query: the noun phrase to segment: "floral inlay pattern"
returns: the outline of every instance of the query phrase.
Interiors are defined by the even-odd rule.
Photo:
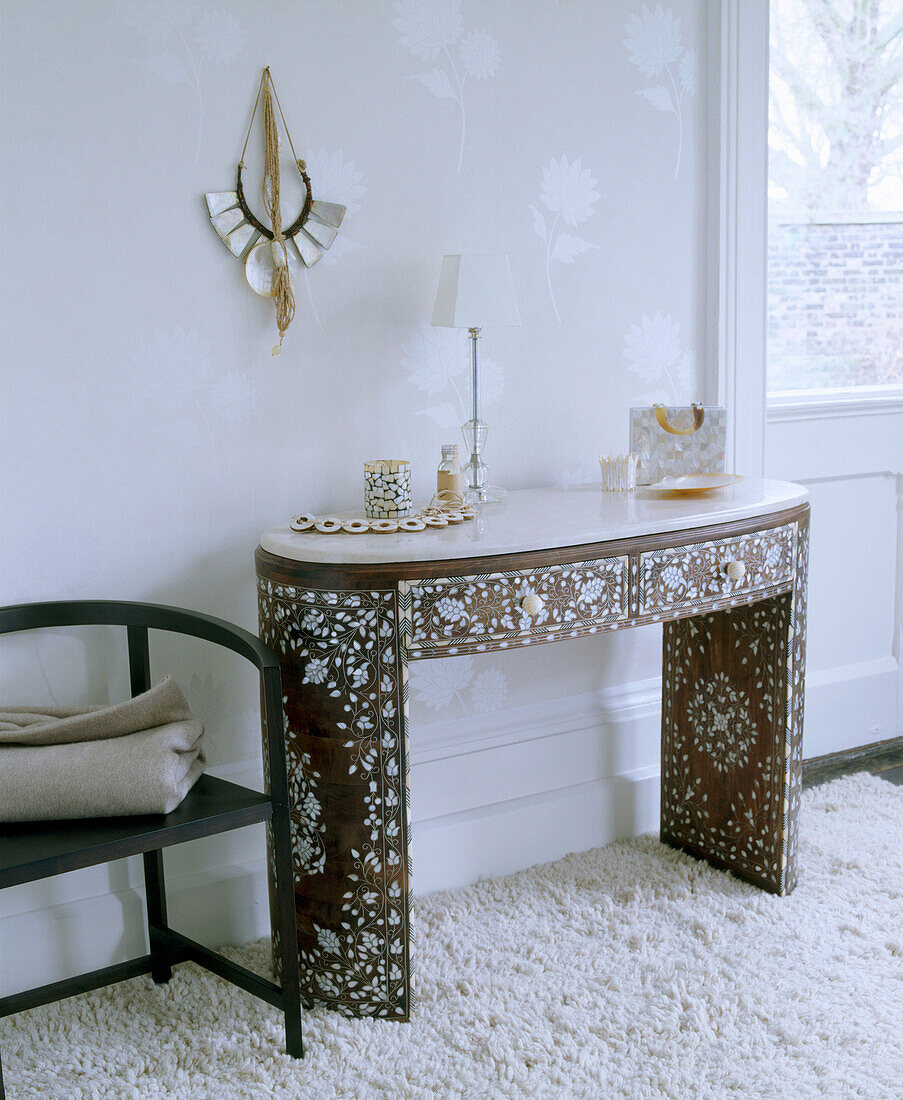
[[[338,857],[344,867],[340,923],[312,919],[312,935],[299,934],[303,992],[312,1003],[324,1003],[347,1013],[406,1018],[408,1010],[407,935],[408,918],[404,682],[398,673],[396,598],[394,592],[363,591],[331,592],[279,584],[259,579],[261,639],[296,665],[300,673],[298,699],[303,703],[306,690],[341,702],[335,729],[340,732],[344,752],[343,815],[351,814],[355,792],[360,791],[360,806],[354,811],[353,842]],[[317,758],[314,750],[322,751],[323,742],[291,722],[292,697],[289,693],[287,742],[290,795],[296,875],[320,875],[326,868],[319,789],[327,780],[323,762],[314,770],[315,759],[330,763],[331,750]]]
[[[304,998],[351,1015],[407,1019],[411,1008],[406,716],[408,660],[422,660],[423,675],[411,684],[416,698],[433,711],[456,705],[485,712],[505,705],[508,687],[503,673],[469,654],[665,620],[663,667],[662,839],[779,894],[796,884],[806,606],[807,519],[804,513],[796,523],[705,543],[556,566],[425,580],[388,579],[389,588],[334,591],[281,583],[262,575],[259,582],[261,635],[280,655],[286,692],[286,726],[298,932]],[[747,573],[729,581],[724,566],[740,559]],[[660,603],[643,606],[652,577]]]
[[[755,740],[756,732],[752,725],[749,696],[733,687],[725,673],[720,672],[699,682],[695,695],[691,696],[687,710],[687,718],[692,727],[694,748],[708,755],[717,771],[724,773],[748,762],[750,749]]]
[[[625,618],[627,613],[627,568],[625,559],[611,558],[569,566],[545,568],[530,572],[498,573],[479,578],[447,578],[431,582],[416,583],[410,586],[410,648],[426,649],[454,642],[468,648],[485,648],[486,639],[529,638],[568,629],[589,622],[603,622]],[[541,606],[531,615],[522,608],[524,598],[532,594],[540,598]]]
[[[787,669],[788,715],[785,774],[785,797],[784,813],[787,820],[787,849],[785,889],[789,891],[796,885],[798,874],[799,826],[802,780],[802,737],[804,709],[807,607],[808,597],[809,527],[808,521],[800,523],[798,531],[795,584],[793,598],[791,634],[791,649]]]
[[[708,543],[670,549],[643,555],[640,582],[640,612],[646,613],[687,604],[692,605],[740,591],[755,591],[790,582],[793,572],[795,525],[791,525],[731,540],[717,540]],[[730,561],[742,561],[745,571],[741,580],[731,581],[726,574],[726,567]]]
[[[296,874],[309,875],[322,874],[325,866],[324,823],[316,783],[320,776],[312,767],[310,754],[298,751],[293,741],[289,737],[286,744],[286,757],[293,860],[293,866]]]
[[[786,680],[801,663],[791,621],[791,594],[784,594],[752,605],[665,624],[662,772],[662,838],[717,859],[736,872],[781,892],[789,890],[784,818],[789,779],[784,757],[790,746],[801,742],[801,727],[786,719]]]

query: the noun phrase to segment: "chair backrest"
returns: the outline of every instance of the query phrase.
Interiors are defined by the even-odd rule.
[[[274,652],[252,633],[227,621],[194,611],[158,604],[122,601],[93,601],[83,600],[10,605],[0,608],[0,635],[24,630],[79,625],[119,625],[127,628],[131,692],[135,696],[151,687],[148,639],[148,629],[157,629],[195,637],[230,649],[254,664],[260,672],[262,682],[263,710],[268,764],[267,787],[275,803],[285,803],[287,796],[283,732],[281,670]]]
[[[24,630],[75,625],[120,625],[141,630],[158,629],[197,637],[231,649],[252,662],[262,671],[267,667],[280,668],[274,653],[257,637],[244,629],[224,620],[193,611],[164,605],[122,601],[60,601],[13,605],[0,608],[0,634]]]

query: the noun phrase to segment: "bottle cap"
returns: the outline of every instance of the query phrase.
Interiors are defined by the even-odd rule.
[[[456,457],[458,448],[456,444],[451,444],[449,445],[441,445],[441,452],[444,457]]]

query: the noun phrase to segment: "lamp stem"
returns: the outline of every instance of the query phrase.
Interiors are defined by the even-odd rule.
[[[472,418],[474,422],[479,421],[479,342],[482,330],[478,327],[470,327],[469,331],[471,342],[472,364]]]
[[[465,491],[465,499],[469,502],[483,502],[498,499],[497,494],[493,495],[488,485],[488,468],[482,458],[482,450],[487,431],[487,425],[480,419],[479,408],[479,343],[481,332],[480,327],[470,327],[472,366],[472,419],[462,426],[463,434],[470,453],[470,458],[464,469]]]

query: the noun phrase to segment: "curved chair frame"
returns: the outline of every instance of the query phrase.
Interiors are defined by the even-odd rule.
[[[180,806],[170,814],[26,824],[0,824],[0,889],[139,853],[143,854],[150,954],[126,962],[0,999],[0,1017],[149,972],[158,984],[169,980],[173,963],[190,960],[276,1006],[284,1012],[287,1054],[303,1058],[300,1011],[299,965],[295,918],[280,666],[274,653],[255,635],[228,622],[193,611],[155,604],[114,601],[65,601],[0,607],[0,634],[43,628],[84,625],[119,625],[127,628],[130,685],[133,697],[151,687],[148,629],[192,636],[232,650],[255,665],[260,674],[265,744],[266,795],[204,774]],[[274,876],[271,886],[271,903],[280,931],[281,986],[261,977],[168,927],[162,849],[173,844],[263,821],[271,823]],[[0,1067],[0,1097],[3,1089]]]

